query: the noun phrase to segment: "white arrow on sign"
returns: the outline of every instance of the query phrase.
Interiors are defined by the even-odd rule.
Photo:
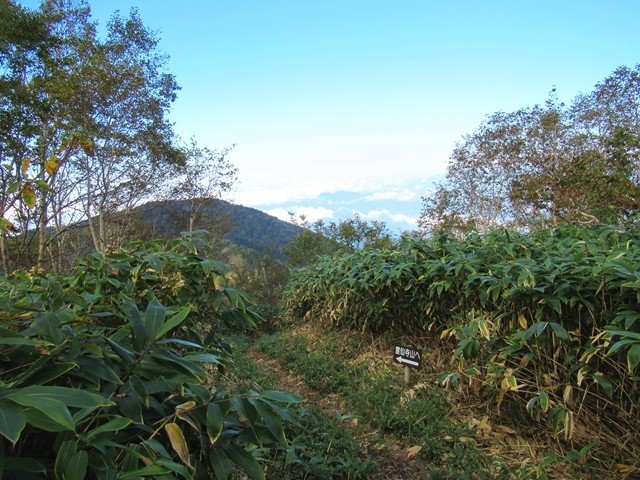
[[[418,362],[403,358],[404,357],[399,356],[397,358],[396,356],[396,361],[400,363],[404,363],[418,367],[419,365],[419,363]]]

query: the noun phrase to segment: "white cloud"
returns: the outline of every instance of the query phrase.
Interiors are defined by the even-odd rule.
[[[412,192],[408,190],[403,190],[401,191],[387,191],[374,193],[370,195],[365,196],[363,200],[370,201],[393,200],[395,201],[407,202],[416,200],[418,197],[415,192]]]
[[[398,223],[406,223],[412,227],[416,227],[417,218],[407,215],[399,213],[393,213],[387,209],[381,210],[372,210],[368,212],[353,212],[358,214],[361,218],[372,220],[392,221]]]
[[[269,210],[265,212],[281,220],[290,221],[291,217],[292,212],[296,218],[303,214],[308,222],[314,222],[317,220],[331,218],[334,216],[334,211],[330,209],[319,207],[293,206],[289,208],[280,207]]]
[[[266,187],[262,186],[256,187],[246,190],[238,189],[234,196],[235,202],[246,206],[254,206],[279,204],[314,199],[323,194],[330,194],[338,192],[362,192],[371,191],[371,185],[360,180],[321,180],[319,181],[310,181],[302,183],[288,184],[276,184]]]

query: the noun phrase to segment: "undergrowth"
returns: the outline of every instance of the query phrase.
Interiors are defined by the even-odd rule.
[[[484,403],[488,415],[495,417],[508,408],[527,426],[539,432],[541,443],[563,458],[597,440],[597,444],[585,452],[589,461],[616,476],[640,475],[638,372],[640,368],[640,227],[634,224],[627,227],[601,225],[588,228],[572,226],[523,233],[499,229],[458,238],[444,233],[426,240],[408,237],[396,247],[385,249],[364,249],[351,253],[322,257],[316,263],[294,272],[283,294],[283,315],[291,320],[380,337],[384,335],[405,335],[423,340],[421,347],[439,351],[443,363],[439,383],[454,395],[468,395]]]
[[[302,405],[290,410],[291,419],[286,430],[288,445],[284,448],[269,451],[263,459],[267,465],[265,469],[266,478],[276,480],[311,479],[351,479],[355,480],[371,478],[377,470],[376,462],[366,456],[357,441],[343,424],[351,418],[337,412],[331,417],[314,405]],[[278,378],[256,363],[245,354],[249,343],[245,335],[234,335],[230,340],[234,355],[234,362],[227,370],[223,378],[226,388],[241,392],[250,389],[271,389],[278,387]],[[312,376],[317,379],[316,385],[320,386],[319,370],[315,368]],[[291,361],[291,357],[284,356],[287,363]]]
[[[320,335],[284,330],[276,334],[263,336],[256,343],[256,348],[293,369],[311,386],[318,391],[338,394],[345,400],[345,410],[350,412],[371,429],[376,429],[406,445],[409,456],[419,455],[432,466],[429,478],[464,479],[513,478],[504,463],[487,455],[475,446],[470,427],[454,419],[450,403],[440,389],[421,383],[408,390],[403,389],[401,373],[392,368],[365,368],[354,361],[362,351],[363,346],[352,337],[333,331],[324,332]]]

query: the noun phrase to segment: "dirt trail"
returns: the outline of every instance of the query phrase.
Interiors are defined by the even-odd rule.
[[[357,420],[353,420],[351,424],[347,424],[363,450],[365,456],[374,460],[378,465],[380,471],[370,480],[389,480],[422,479],[429,478],[427,465],[417,457],[410,457],[407,452],[409,445],[403,445],[397,441],[386,438],[376,429],[365,431],[357,427]],[[248,357],[278,379],[278,388],[301,396],[306,399],[306,404],[310,404],[319,408],[332,418],[336,412],[346,413],[344,403],[338,395],[333,395],[322,394],[310,388],[299,375],[280,365],[277,360],[268,357],[250,346],[246,353]]]

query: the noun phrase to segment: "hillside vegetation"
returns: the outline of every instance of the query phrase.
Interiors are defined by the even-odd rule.
[[[439,384],[482,403],[494,415],[507,410],[515,422],[523,421],[557,441],[562,449],[579,450],[589,445],[589,457],[611,469],[623,472],[638,471],[638,365],[640,361],[640,311],[638,307],[640,248],[640,232],[637,227],[620,228],[601,226],[589,228],[566,227],[523,234],[506,230],[494,230],[485,235],[471,234],[461,240],[442,234],[427,241],[407,240],[398,249],[366,250],[325,258],[293,275],[283,297],[288,315],[314,323],[378,335],[389,332],[426,351],[448,358],[447,367],[439,374]]]
[[[146,27],[135,8],[127,16],[116,12],[100,35],[86,1],[43,1],[37,12],[7,0],[0,4],[0,283],[0,477],[25,479],[227,478],[371,478],[379,474],[369,453],[381,451],[366,438],[393,439],[409,459],[420,459],[431,479],[542,479],[550,477],[548,466],[566,465],[552,474],[565,477],[640,476],[638,371],[640,358],[640,66],[620,68],[566,106],[552,92],[545,104],[491,115],[455,146],[444,181],[425,197],[418,231],[395,239],[381,222],[353,219],[339,222],[292,225],[221,200],[235,186],[237,170],[226,158],[232,148],[214,149],[178,139],[168,116],[179,89],[155,32]],[[338,414],[334,420],[303,404],[299,395],[280,391],[239,360],[246,336],[232,349],[229,339],[238,331],[253,332],[256,347],[291,368],[318,392],[340,396],[355,416]],[[420,348],[431,364],[408,389],[393,378],[392,359],[374,360],[393,340]],[[524,459],[503,458],[490,444],[496,426],[525,446]],[[357,439],[341,424],[350,419]],[[257,338],[256,327],[270,334]]]
[[[0,280],[0,473],[9,478],[105,479],[128,478],[228,478],[235,470],[244,472],[252,479],[264,478],[264,470],[257,460],[271,450],[286,450],[285,423],[296,421],[290,407],[301,400],[296,396],[276,391],[232,390],[224,380],[223,371],[232,361],[231,350],[221,333],[227,328],[246,328],[254,325],[259,316],[251,309],[249,297],[229,284],[229,267],[204,254],[206,245],[202,238],[186,235],[168,245],[138,242],[107,256],[95,253],[80,260],[80,267],[67,277],[50,274],[16,274]]]

